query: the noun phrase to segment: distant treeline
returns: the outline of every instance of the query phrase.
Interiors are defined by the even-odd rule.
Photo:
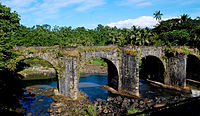
[[[131,29],[123,28],[123,29],[115,27],[104,26],[100,24],[94,29],[87,29],[83,27],[74,28],[70,27],[62,27],[56,26],[52,27],[48,24],[42,25],[37,25],[30,28],[22,25],[20,25],[13,35],[14,36],[12,40],[13,45],[20,46],[51,46],[55,45],[68,46],[103,46],[113,44],[122,46],[132,44],[130,45],[145,46],[153,46],[151,45],[161,46],[165,45],[170,46],[183,46],[183,45],[196,47],[200,46],[200,17],[192,20],[189,16],[184,14],[180,18],[170,19],[166,21],[162,21],[152,29],[148,28],[140,28],[133,25]]]

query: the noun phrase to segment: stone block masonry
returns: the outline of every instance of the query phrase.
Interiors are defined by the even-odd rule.
[[[91,59],[95,58],[100,57],[106,61],[108,65],[108,85],[116,90],[121,93],[128,93],[134,95],[139,96],[139,66],[142,58],[145,58],[149,56],[153,56],[159,59],[162,64],[163,64],[164,68],[164,84],[172,86],[179,88],[186,88],[186,70],[187,58],[188,52],[199,57],[199,54],[195,53],[195,50],[184,47],[173,47],[169,48],[164,46],[162,47],[146,47],[128,46],[124,47],[114,46],[101,46],[79,47],[67,47],[53,46],[51,47],[16,47],[12,50],[20,54],[18,61],[19,60],[34,57],[40,58],[45,60],[52,64],[55,69],[57,73],[58,79],[58,89],[60,93],[64,95],[73,99],[77,99],[78,93],[78,86],[81,68],[85,65],[85,63]],[[175,55],[168,56],[166,55],[170,53]]]

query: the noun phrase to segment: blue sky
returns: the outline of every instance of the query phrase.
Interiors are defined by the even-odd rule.
[[[144,27],[153,27],[157,22],[153,17],[153,13],[159,9],[163,15],[163,20],[165,20],[174,17],[178,17],[184,13],[189,15],[190,17],[195,18],[200,15],[200,0],[0,0],[1,3],[9,7],[13,10],[17,11],[21,18],[21,24],[30,27],[37,24],[41,25],[44,24],[48,24],[52,26],[56,25],[61,26],[69,26],[76,27],[83,26],[87,28],[95,28],[99,24],[111,26],[116,26],[120,28],[125,28],[123,27],[129,28],[133,25]]]

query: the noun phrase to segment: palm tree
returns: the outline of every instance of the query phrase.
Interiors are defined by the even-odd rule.
[[[155,17],[157,21],[158,20],[160,22],[163,14],[159,11],[161,10],[157,11],[155,11],[153,15],[154,15],[154,19]]]
[[[190,19],[189,15],[188,14],[184,14],[180,16],[182,17],[180,19],[182,23],[185,22],[189,21],[187,20]]]

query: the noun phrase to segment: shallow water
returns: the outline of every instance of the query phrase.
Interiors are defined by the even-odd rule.
[[[24,98],[20,100],[20,102],[23,106],[22,107],[26,109],[26,114],[31,113],[32,115],[33,116],[49,116],[48,111],[49,106],[50,108],[51,103],[55,102],[52,99],[45,96],[40,95],[34,96],[32,97],[28,95],[29,94],[25,92],[24,94]]]
[[[29,94],[28,92],[24,92],[23,94],[23,98],[21,99],[20,100],[20,104],[22,104],[22,107],[26,109],[26,115],[30,113],[33,115],[31,116],[49,116],[48,111],[49,106],[50,108],[51,103],[55,102],[50,98],[47,97],[43,95],[38,95],[34,96]],[[22,80],[22,82],[23,86],[27,87],[33,87],[42,88],[40,89],[35,89],[34,91],[38,92],[36,93],[41,93],[45,91],[46,89],[51,88],[57,86],[57,82],[54,74],[54,78],[53,79],[51,74],[51,76],[39,74],[34,74],[36,75],[30,75],[31,79],[31,80],[28,80],[29,76],[26,77],[26,80]],[[32,81],[33,77],[36,77],[37,79],[34,80],[33,79]],[[40,79],[37,78],[43,78],[41,79]]]
[[[108,83],[107,80],[107,75],[103,74],[81,74],[81,76],[79,80],[79,90],[85,92],[89,97],[92,101],[93,101],[99,98],[106,100],[107,97],[112,96],[110,97],[115,96],[106,90],[105,89],[101,89],[100,86],[109,84]],[[22,107],[27,109],[26,114],[31,113],[34,115],[32,116],[39,116],[37,115],[44,116],[49,116],[48,112],[47,111],[51,103],[53,103],[52,99],[45,96],[39,95],[33,97],[29,96],[29,94],[25,92],[24,94],[24,98],[20,100],[20,103],[24,106]],[[154,98],[155,97],[167,97],[180,95],[180,93],[171,90],[165,89],[159,87],[153,86],[147,83],[143,80],[140,80],[140,85],[139,83],[140,89],[140,93],[142,97]],[[54,77],[54,79],[47,79],[37,80],[31,81],[27,80],[23,82],[25,86],[38,87],[42,88],[38,90],[36,90],[42,92],[46,90],[48,88],[57,86],[57,81]],[[196,91],[193,91],[195,95],[196,93],[197,95]],[[37,76],[41,76],[43,75],[39,75]]]
[[[103,74],[82,74],[80,79],[79,80],[79,90],[85,92],[89,97],[91,101],[95,100],[99,98],[105,100],[106,100],[106,98],[110,96],[110,97],[114,96],[114,95],[110,93],[106,90],[105,89],[101,89],[100,86],[107,85],[108,83],[107,79],[107,75]]]

